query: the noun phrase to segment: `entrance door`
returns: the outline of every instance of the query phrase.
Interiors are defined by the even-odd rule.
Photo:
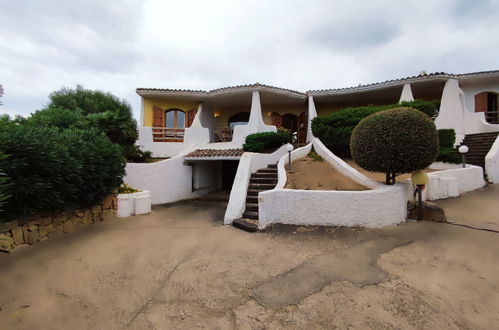
[[[222,161],[222,191],[229,191],[233,188],[232,187],[239,163],[239,161],[237,160],[224,161],[226,160]]]
[[[286,114],[282,116],[282,126],[288,130],[292,132],[290,133],[298,132],[298,118],[296,115],[292,114]]]
[[[298,143],[302,143],[302,144],[306,143],[307,125],[307,116],[306,112],[303,112],[299,115],[298,120]]]

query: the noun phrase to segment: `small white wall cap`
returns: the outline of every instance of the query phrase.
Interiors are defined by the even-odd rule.
[[[461,153],[463,153],[463,154],[468,152],[469,150],[469,148],[465,145],[463,145],[459,147],[458,151]]]
[[[294,146],[293,145],[288,143],[286,147],[288,152],[290,152],[294,150]]]

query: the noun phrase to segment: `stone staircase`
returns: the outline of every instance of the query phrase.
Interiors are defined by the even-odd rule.
[[[465,145],[468,146],[469,150],[465,157],[466,163],[478,166],[480,166],[485,169],[485,157],[491,148],[499,133],[499,132],[490,132],[488,133],[482,133],[470,134],[466,135],[461,145]]]
[[[262,191],[271,190],[276,186],[278,179],[277,165],[269,165],[268,168],[259,170],[255,173],[251,174],[247,194],[245,211],[242,218],[233,221],[233,226],[249,232],[256,232],[258,229],[258,193]]]

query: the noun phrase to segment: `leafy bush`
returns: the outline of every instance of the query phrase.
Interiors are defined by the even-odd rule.
[[[125,183],[123,183],[118,189],[118,194],[129,194],[134,193],[142,191],[137,189],[136,189]]]
[[[0,217],[1,219],[2,211],[2,205],[4,205],[10,196],[7,192],[8,189],[10,185],[9,183],[9,179],[10,178],[6,177],[5,173],[0,172]],[[8,156],[0,151],[0,161]]]
[[[277,132],[267,132],[251,134],[246,137],[246,142],[243,146],[244,151],[255,152],[262,152],[266,151],[271,148],[281,147],[282,145],[290,142],[291,137],[288,131],[279,131]]]
[[[462,156],[454,147],[455,140],[456,136],[454,129],[438,129],[439,139],[439,143],[440,147],[438,155],[436,160],[449,163],[462,163]]]
[[[439,129],[438,131],[440,147],[454,148],[454,145],[456,137],[455,130],[453,129]]]
[[[435,102],[420,100],[416,100],[412,101],[404,101],[399,104],[393,106],[410,107],[418,110],[428,115],[429,117],[433,118],[437,116],[438,112],[439,104]]]
[[[401,107],[394,109],[381,111],[362,120],[353,131],[350,146],[354,161],[363,168],[369,171],[386,173],[386,184],[393,184],[397,175],[423,169],[429,166],[436,158],[439,148],[438,133],[432,120],[426,115],[412,108]]]
[[[150,151],[141,150],[139,146],[135,145],[131,145],[129,146],[125,146],[122,148],[124,157],[130,162],[141,163],[147,162],[151,160],[152,158],[152,152]]]
[[[350,157],[350,138],[353,130],[358,123],[363,119],[377,112],[389,109],[400,107],[400,104],[394,104],[390,105],[357,107],[346,108],[324,116],[317,117],[312,120],[312,129],[314,136],[318,137],[328,148],[336,154],[341,156]],[[437,103],[420,100],[410,102],[403,102],[404,107],[411,107],[433,116],[437,113]]]
[[[63,209],[67,207],[88,207],[101,202],[104,197],[121,184],[124,173],[124,160],[119,146],[113,143],[103,134],[96,130],[62,129],[50,127],[42,127],[31,125],[17,125],[9,123],[0,126],[0,150],[10,156],[0,160],[0,171],[6,174],[12,183],[7,190],[11,197],[3,208],[7,217],[13,218],[36,212],[49,212]]]

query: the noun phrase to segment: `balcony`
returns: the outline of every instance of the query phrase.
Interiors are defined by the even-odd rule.
[[[152,127],[153,142],[182,142],[184,141],[185,129],[183,128],[176,128],[156,127]]]
[[[499,111],[486,111],[484,112],[486,121],[491,124],[499,124]]]

